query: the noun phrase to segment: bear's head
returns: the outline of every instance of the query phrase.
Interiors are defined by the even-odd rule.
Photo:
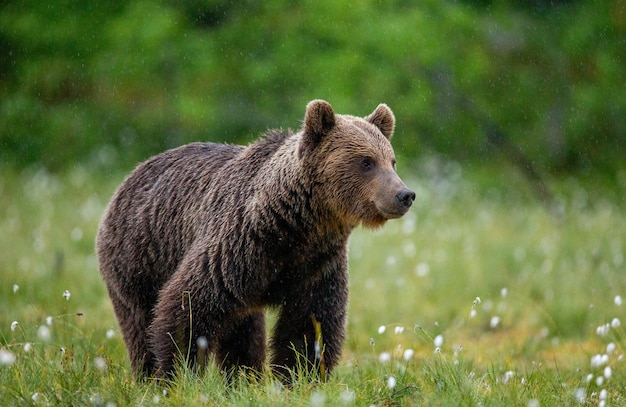
[[[351,226],[362,224],[367,227],[375,228],[383,225],[387,220],[400,217],[408,211],[415,197],[415,193],[406,187],[395,171],[396,159],[390,142],[395,126],[395,117],[387,105],[381,104],[369,115],[363,118],[347,115],[335,114],[330,104],[322,100],[315,100],[308,103],[298,148],[298,156],[304,168],[307,168],[316,187],[314,191],[329,209],[338,217]]]

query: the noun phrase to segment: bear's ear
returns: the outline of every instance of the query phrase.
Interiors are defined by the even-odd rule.
[[[385,104],[379,104],[375,110],[368,116],[365,119],[379,128],[382,133],[387,139],[391,139],[394,131],[395,123],[395,118],[393,113],[389,107]]]
[[[335,126],[335,114],[331,106],[328,102],[321,100],[313,100],[307,104],[302,139],[300,143],[298,154],[301,159],[308,151],[312,151],[321,141],[325,135],[329,133]]]

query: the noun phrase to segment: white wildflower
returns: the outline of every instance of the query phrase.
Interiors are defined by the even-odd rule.
[[[402,326],[396,326],[394,330],[395,335],[402,334],[404,330],[404,327]]]
[[[534,398],[528,401],[527,407],[540,407],[540,403],[538,399],[534,399]]]
[[[621,325],[621,323],[619,319],[617,318],[613,318],[613,320],[611,322],[611,327],[616,328],[620,327]]]
[[[515,372],[513,371],[508,371],[504,373],[503,378],[502,380],[503,384],[507,384],[515,375]]]
[[[110,330],[107,330],[106,334],[106,338],[108,339],[112,339],[114,337],[115,333],[116,332],[112,329],[108,329]]]
[[[196,342],[199,349],[204,350],[206,350],[208,347],[208,341],[206,337],[205,336],[202,336],[198,337]],[[319,346],[315,341],[316,345]]]
[[[352,405],[354,404],[355,396],[355,391],[347,389],[341,393],[340,398],[342,404],[348,405]]]
[[[600,367],[604,365],[608,362],[609,359],[607,354],[597,354],[591,357],[591,366],[592,368],[596,367]]]
[[[380,327],[379,325],[378,332],[379,334],[383,334],[386,330],[386,326],[382,325]]]
[[[67,301],[69,300],[71,295],[69,291],[70,290],[64,290],[63,294],[63,298]]]
[[[609,342],[611,343],[607,344],[607,349],[606,347],[607,354],[610,354],[614,352],[616,348],[616,346],[614,342]]]
[[[493,316],[490,321],[490,327],[491,329],[495,329],[499,326],[501,322],[501,318],[498,316]]]
[[[18,289],[19,291],[19,286],[18,284],[14,284],[13,287],[13,292],[14,294],[17,293]]]
[[[326,395],[323,391],[319,390],[315,390],[311,395],[311,397],[309,401],[309,406],[314,407],[319,407],[324,405],[326,400]]]
[[[442,334],[440,334],[435,337],[433,342],[435,347],[439,347],[439,348],[443,345],[444,341],[444,338]]]
[[[16,361],[16,357],[15,354],[7,350],[2,348],[1,350],[0,348],[0,365],[11,365]]]
[[[606,336],[609,332],[610,328],[610,326],[607,322],[607,324],[601,325],[596,328],[596,334],[602,337]]]
[[[387,382],[387,387],[390,389],[396,388],[395,387],[397,383],[395,376],[392,375],[388,377]]]
[[[574,393],[574,397],[576,401],[582,404],[585,403],[586,395],[586,389],[582,388],[577,388]]]
[[[615,305],[620,306],[623,304],[623,301],[621,296],[620,295],[616,295],[614,298],[614,301]]]
[[[406,349],[403,354],[403,358],[406,362],[407,361],[411,360],[414,355],[414,350],[412,349]]]
[[[15,328],[16,330],[19,324],[18,321],[13,321],[11,324],[11,331],[15,331]]]
[[[381,352],[379,356],[379,361],[383,363],[389,362],[391,359],[391,354],[388,352]]]
[[[40,340],[41,340],[45,342],[49,341],[51,337],[51,332],[49,327],[45,325],[41,325],[38,329],[37,334]]]
[[[604,373],[603,371],[604,376],[607,380],[611,378],[612,374],[612,370],[610,366],[606,366],[604,369]]]
[[[107,364],[105,359],[102,357],[95,357],[94,360],[94,365],[96,369],[101,371],[106,369],[107,368]]]
[[[31,351],[32,349],[33,344],[29,342],[26,342],[23,346],[23,351],[27,353]]]

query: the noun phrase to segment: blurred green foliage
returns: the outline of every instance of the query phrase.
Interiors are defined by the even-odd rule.
[[[269,127],[297,127],[308,99],[327,98],[338,112],[366,115],[381,101],[390,104],[398,119],[396,152],[407,159],[434,152],[459,160],[488,160],[493,152],[484,132],[495,125],[537,164],[552,171],[610,170],[623,166],[626,138],[626,0],[533,1],[495,0],[466,1],[406,0],[345,2],[332,0],[297,1],[145,0],[130,2],[24,0],[1,2],[0,27],[0,160],[21,167],[39,162],[50,169],[63,169],[78,161],[105,167],[128,165],[164,149],[196,139],[246,143]]]

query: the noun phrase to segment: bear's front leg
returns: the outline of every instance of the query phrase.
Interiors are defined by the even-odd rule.
[[[347,279],[347,266],[340,265],[333,269],[326,271],[320,280],[301,289],[295,289],[292,294],[288,296],[282,308],[275,326],[271,344],[273,352],[272,361],[272,372],[285,382],[290,381],[292,376],[315,374],[321,373],[321,368],[328,374],[337,364],[341,355],[341,350],[345,336],[346,311],[348,298]],[[315,323],[319,323],[318,332],[321,336],[322,341],[318,344]]]
[[[216,352],[216,361],[222,370],[229,376],[236,374],[238,368],[251,369],[252,375],[257,375],[261,373],[265,359],[266,348],[265,317],[264,311],[256,311],[237,319],[234,319],[225,330],[224,334],[220,339]]]

